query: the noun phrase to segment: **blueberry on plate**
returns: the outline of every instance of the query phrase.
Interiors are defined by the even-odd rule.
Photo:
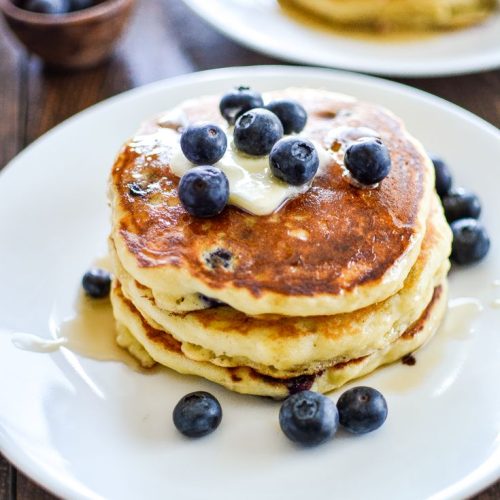
[[[463,188],[459,187],[451,189],[447,195],[442,198],[442,201],[446,217],[449,223],[462,218],[471,218],[476,219],[480,216],[481,210],[481,204],[479,198],[473,193]]]
[[[187,212],[194,216],[206,218],[215,216],[221,213],[227,205],[229,197],[229,183],[225,174],[219,168],[208,166],[195,167],[187,171],[182,177],[179,184],[178,191],[180,200]]]
[[[91,0],[69,0],[69,9],[71,12],[85,9],[93,6],[95,1]]]
[[[27,0],[24,5],[24,9],[32,12],[55,15],[56,14],[66,14],[69,10],[69,4],[68,0]]]
[[[274,145],[270,153],[269,158],[270,168],[274,176],[287,183],[295,186],[302,185],[310,181],[315,175],[319,166],[319,156],[313,143],[308,140],[295,137],[288,137],[280,140]]]
[[[451,173],[446,163],[440,158],[435,156],[431,156],[431,159],[434,166],[435,172],[435,184],[436,190],[438,194],[441,198],[446,195],[447,195],[451,188],[452,184],[452,178]]]
[[[279,420],[280,426],[284,434],[292,441],[302,445],[311,446],[320,444],[332,438],[336,432],[338,427],[338,412],[336,407],[331,399],[318,393],[306,390],[295,394],[287,398],[282,405],[279,414]]]
[[[453,238],[451,259],[458,264],[469,264],[477,262],[483,259],[488,253],[490,246],[490,239],[484,226],[479,222],[472,218],[466,218],[457,220],[451,223],[451,227],[453,234]]]
[[[250,155],[257,156],[261,156],[269,154],[273,146],[283,135],[283,127],[279,119],[274,113],[262,108],[259,108],[248,111],[240,116],[236,122],[234,130],[234,143],[239,150]]]
[[[272,101],[265,108],[274,113],[280,120],[283,126],[284,132],[285,134],[298,133],[304,129],[307,121],[307,112],[297,101],[283,99]]]
[[[85,273],[82,279],[82,286],[85,292],[92,298],[103,298],[109,295],[111,284],[111,274],[106,270],[98,268],[93,268]]]
[[[223,96],[220,102],[219,107],[222,116],[227,120],[230,125],[234,125],[237,118],[247,111],[256,108],[262,107],[264,104],[261,94],[252,90],[248,87],[244,86],[240,86],[232,90]]]
[[[212,394],[202,391],[196,391],[188,394],[181,398],[173,410],[173,421],[176,428],[184,435],[188,437],[201,437],[212,433],[219,425],[222,419],[222,409],[220,403]]]
[[[189,161],[197,165],[211,165],[219,161],[225,154],[227,147],[227,139],[226,135],[222,129],[216,125],[210,124],[197,124],[186,127],[181,135],[180,144],[183,153]]]
[[[373,388],[364,386],[360,386],[345,391],[340,397],[337,403],[340,424],[348,431],[355,434],[364,434],[375,430],[381,426],[385,421],[387,417],[388,411],[386,400],[380,392]]]
[[[351,144],[346,148],[344,160],[345,165],[353,178],[360,183],[367,186],[375,184],[383,180],[389,174],[391,167],[391,159],[387,148],[380,139],[374,138],[364,138]]]

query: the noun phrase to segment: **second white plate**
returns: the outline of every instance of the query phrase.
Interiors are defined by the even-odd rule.
[[[482,24],[464,29],[415,40],[386,42],[380,42],[351,38],[338,34],[322,32],[306,26],[292,19],[283,13],[276,0],[183,0],[193,11],[205,19],[224,34],[246,46],[273,56],[294,62],[353,70],[375,74],[395,76],[439,76],[483,71],[500,66],[500,12],[493,15]]]

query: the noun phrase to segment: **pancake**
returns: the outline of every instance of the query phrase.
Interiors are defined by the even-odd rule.
[[[435,287],[443,281],[449,268],[448,256],[451,244],[451,233],[444,216],[440,202],[435,195],[420,254],[403,287],[398,293],[383,301],[353,312],[329,316],[305,317],[250,317],[230,307],[218,307],[181,314],[163,310],[156,304],[151,290],[136,281],[124,270],[112,245],[110,251],[115,275],[121,284],[123,294],[149,323],[158,329],[167,331],[177,340],[183,343],[183,352],[191,358],[227,367],[243,364],[271,376],[290,376],[314,372],[329,365],[365,355],[385,347],[402,334],[423,312],[430,300]]]
[[[171,172],[172,144],[178,142],[181,129],[188,123],[203,121],[223,123],[218,111],[219,97],[211,96],[188,101],[154,121],[148,122],[120,153],[112,170],[110,181],[110,195],[112,210],[112,236],[119,261],[129,276],[151,290],[161,308],[171,311],[200,309],[205,306],[199,294],[225,303],[247,315],[277,314],[287,316],[333,315],[357,310],[386,299],[401,289],[418,256],[425,231],[434,181],[434,169],[421,145],[407,133],[401,120],[383,108],[330,92],[307,89],[289,89],[264,95],[266,101],[284,97],[296,99],[307,109],[309,120],[302,135],[314,140],[330,153],[331,159],[321,175],[317,175],[309,192],[290,201],[275,214],[257,217],[230,206],[214,219],[197,219],[189,215],[179,202],[177,191],[179,179]],[[370,128],[389,147],[392,163],[391,174],[375,189],[357,189],[343,178],[342,158],[349,134],[358,132]],[[139,196],[129,191],[132,183],[140,185],[144,193]]]
[[[497,5],[496,0],[365,0],[279,0],[283,6],[293,6],[333,24],[361,27],[380,30],[403,29],[447,29],[463,27],[480,22],[494,11]]]
[[[425,343],[437,331],[446,310],[446,281],[436,288],[430,302],[418,320],[412,325],[397,339],[383,349],[374,352],[366,356],[331,366],[312,375],[286,379],[280,379],[263,375],[251,368],[243,366],[232,368],[221,367],[208,362],[191,360],[182,353],[182,344],[167,333],[156,329],[149,325],[130,302],[123,296],[118,282],[115,282],[111,295],[112,304],[122,341],[128,345],[132,354],[142,353],[138,359],[150,365],[153,360],[180,373],[200,376],[236,392],[278,398],[284,398],[291,394],[300,390],[309,389],[325,393],[341,386],[351,380],[370,373],[378,367],[392,362],[414,351]],[[143,353],[142,346],[148,354]]]

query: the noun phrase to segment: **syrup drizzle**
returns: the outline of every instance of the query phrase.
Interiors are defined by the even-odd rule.
[[[81,293],[77,300],[74,316],[64,321],[57,326],[56,337],[67,339],[63,347],[86,357],[102,361],[118,361],[126,364],[135,370],[139,370],[139,363],[126,350],[121,348],[116,342],[116,329],[110,301],[109,299],[92,299]]]
[[[139,362],[124,349],[117,345],[115,323],[109,298],[95,299],[88,297],[81,289],[77,297],[75,307],[75,314],[61,322],[58,321],[51,325],[51,332],[54,338],[45,338],[29,333],[13,333],[12,338],[13,344],[19,349],[42,353],[53,353],[62,347],[88,358],[103,361],[119,361],[137,371],[142,371]],[[95,260],[91,267],[95,267],[110,270],[111,264],[108,255]]]
[[[410,369],[406,369],[402,374],[397,364],[393,368],[398,370],[393,372],[388,371],[388,377],[384,378],[383,389],[390,391],[407,391],[420,386],[428,379],[430,374],[440,365],[446,354],[446,348],[452,340],[465,340],[474,334],[474,325],[477,318],[483,310],[483,306],[478,299],[471,297],[449,299],[447,315],[441,327],[427,345],[411,354],[417,363]]]

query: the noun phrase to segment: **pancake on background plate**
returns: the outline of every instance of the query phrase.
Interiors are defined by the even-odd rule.
[[[475,24],[482,21],[497,8],[497,0],[348,0],[278,0],[284,8],[293,7],[332,24],[346,27],[361,28],[376,30],[438,30],[459,28]]]
[[[146,123],[119,154],[110,177],[110,198],[112,211],[111,254],[115,277],[111,299],[118,328],[118,343],[135,355],[145,367],[156,362],[180,372],[199,375],[238,392],[279,397],[306,387],[326,392],[414,351],[436,332],[445,311],[451,235],[434,188],[434,167],[420,144],[407,132],[401,120],[383,108],[347,96],[316,89],[289,89],[263,94],[266,102],[279,98],[295,99],[307,110],[308,122],[300,136],[313,140],[324,161],[310,188],[270,214],[255,215],[230,205],[218,216],[204,220],[190,215],[179,201],[177,167],[180,134],[187,124],[206,121],[226,127],[218,107],[220,95],[192,99]],[[389,150],[392,167],[389,175],[374,189],[361,189],[346,180],[343,153],[349,144],[364,137],[379,137]]]

